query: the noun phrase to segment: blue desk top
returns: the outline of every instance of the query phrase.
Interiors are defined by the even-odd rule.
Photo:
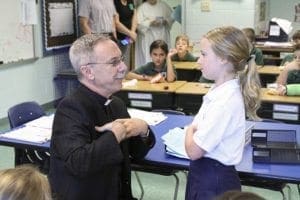
[[[155,134],[156,138],[156,142],[155,146],[151,149],[145,158],[145,162],[181,170],[183,169],[188,170],[189,166],[189,160],[177,158],[169,155],[165,153],[165,147],[161,138],[161,136],[168,132],[168,130],[172,129],[176,127],[183,127],[189,124],[193,120],[193,116],[173,115],[167,115],[168,117],[166,120],[155,126],[152,126],[151,128]],[[275,179],[283,181],[290,182],[300,183],[300,165],[274,164],[265,164],[253,163],[252,158],[252,148],[250,145],[245,148],[243,158],[240,164],[236,166],[237,171],[241,174],[249,175],[257,177]],[[49,150],[50,142],[39,144],[15,140],[12,139],[0,138],[0,145],[12,146],[22,148],[28,148],[40,150]],[[297,130],[297,134],[300,134],[300,125],[297,125],[276,123],[258,122],[254,128],[261,129],[293,129]]]
[[[169,155],[165,153],[165,147],[161,138],[161,136],[168,132],[168,130],[177,127],[183,127],[192,122],[193,116],[168,115],[168,119],[153,127],[151,127],[156,137],[156,144],[152,150],[148,153],[145,159],[146,161],[154,164],[168,166],[177,169],[184,169],[188,170],[189,166],[189,160],[177,158]],[[253,163],[252,158],[252,148],[249,144],[245,149],[242,161],[236,167],[237,171],[241,174],[249,175],[258,177],[276,179],[280,180],[284,180],[288,182],[300,182],[300,165],[274,164],[267,164]],[[254,128],[261,129],[296,129],[298,134],[300,134],[300,125],[282,124],[261,122],[257,122]]]

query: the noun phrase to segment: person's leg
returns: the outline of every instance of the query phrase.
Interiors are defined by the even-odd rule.
[[[195,161],[191,161],[186,190],[186,194],[185,199],[188,200],[213,200],[217,196],[229,190],[241,190],[241,186],[239,178],[236,171],[233,166],[226,166],[215,160],[207,158],[202,158]]]

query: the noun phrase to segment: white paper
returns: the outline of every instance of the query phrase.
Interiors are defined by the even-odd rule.
[[[74,30],[73,9],[73,3],[49,3],[50,26],[50,37],[62,36],[66,35],[70,35],[74,34]]]
[[[36,4],[35,0],[21,0],[21,21],[23,25],[33,25],[37,24],[37,13]]]
[[[25,126],[23,127],[22,127],[0,135],[0,137],[24,141],[36,143],[44,143],[50,140],[52,131],[51,129],[47,129],[43,128],[29,126]]]
[[[147,124],[150,125],[154,126],[160,123],[166,119],[167,119],[167,115],[166,117],[162,112],[152,112],[140,110],[138,109],[128,108],[128,111],[131,117],[134,118],[138,118],[143,120],[146,121]]]
[[[125,88],[131,86],[135,86],[137,83],[138,82],[137,79],[132,79],[132,80],[124,82],[122,82],[122,87]]]
[[[288,34],[291,32],[293,27],[290,25],[293,24],[289,21],[284,19],[276,18],[272,18],[271,20],[272,22],[276,22],[285,33]],[[271,34],[271,29],[270,31],[270,36]],[[278,35],[273,35],[276,36],[280,36]],[[271,27],[272,29],[272,26]]]
[[[187,152],[186,154],[184,142],[185,142],[185,129],[184,129],[177,127],[175,128],[170,130],[165,134],[161,137],[165,144],[167,148],[167,150],[166,152],[171,155],[181,158],[185,158],[188,159]]]
[[[29,122],[24,125],[26,126],[37,127],[39,128],[52,129],[53,120],[54,118],[54,114],[47,116],[43,116],[35,120]]]
[[[272,25],[271,24],[270,29],[269,35],[272,36],[280,36],[280,27],[277,25]]]
[[[177,127],[175,128],[170,130],[165,134],[161,137],[161,138],[166,146],[166,152],[167,154],[181,158],[184,158],[189,159],[187,154],[185,150],[185,146],[184,141],[185,143],[185,138],[186,128],[182,129],[182,128]],[[245,137],[245,146],[250,143],[251,139],[251,129],[254,127],[255,123],[253,122],[248,122],[247,120],[246,124]]]

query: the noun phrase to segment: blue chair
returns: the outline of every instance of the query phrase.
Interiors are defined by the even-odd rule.
[[[28,122],[38,118],[45,115],[45,113],[43,109],[38,103],[32,101],[28,102],[24,102],[16,105],[8,109],[8,117],[11,129],[20,126]],[[23,149],[15,148],[15,165],[18,165],[26,163],[31,163],[38,166],[42,172],[47,173],[48,173],[49,165],[49,158],[50,154],[47,152],[43,152],[35,150]]]
[[[141,181],[139,176],[137,172],[143,172],[161,175],[166,176],[174,176],[175,180],[175,187],[173,199],[176,200],[177,198],[178,191],[179,185],[179,179],[176,173],[180,171],[176,170],[174,170],[166,167],[154,165],[149,163],[145,163],[138,161],[132,160],[131,167],[134,172],[138,183],[141,190],[141,193],[140,200],[142,200],[144,195],[144,189]],[[181,112],[182,111],[163,109],[156,109],[151,111],[156,112],[161,112],[165,114],[170,114],[185,115],[185,113]]]

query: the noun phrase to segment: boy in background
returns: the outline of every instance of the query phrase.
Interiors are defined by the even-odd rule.
[[[252,49],[250,54],[253,55],[255,55],[255,63],[258,65],[264,65],[263,57],[263,53],[262,53],[261,49],[255,47],[255,33],[254,29],[250,28],[246,28],[242,29],[242,30],[247,37],[249,41],[252,45]]]
[[[283,85],[296,83],[300,83],[300,43],[299,43],[295,45],[295,50],[293,56],[293,60],[285,65],[283,70],[279,75],[277,78],[277,79],[276,83],[279,84]]]
[[[189,52],[189,40],[188,36],[184,35],[178,35],[175,40],[175,48],[176,54],[174,54],[171,58],[172,61],[187,62],[196,62],[198,58],[193,55],[193,54]]]
[[[283,59],[281,62],[280,66],[284,66],[293,61],[294,59],[294,54],[290,53],[292,54],[287,54]],[[296,45],[300,43],[300,30],[298,30],[293,34],[292,39],[292,43],[294,43],[294,48],[296,51]]]

